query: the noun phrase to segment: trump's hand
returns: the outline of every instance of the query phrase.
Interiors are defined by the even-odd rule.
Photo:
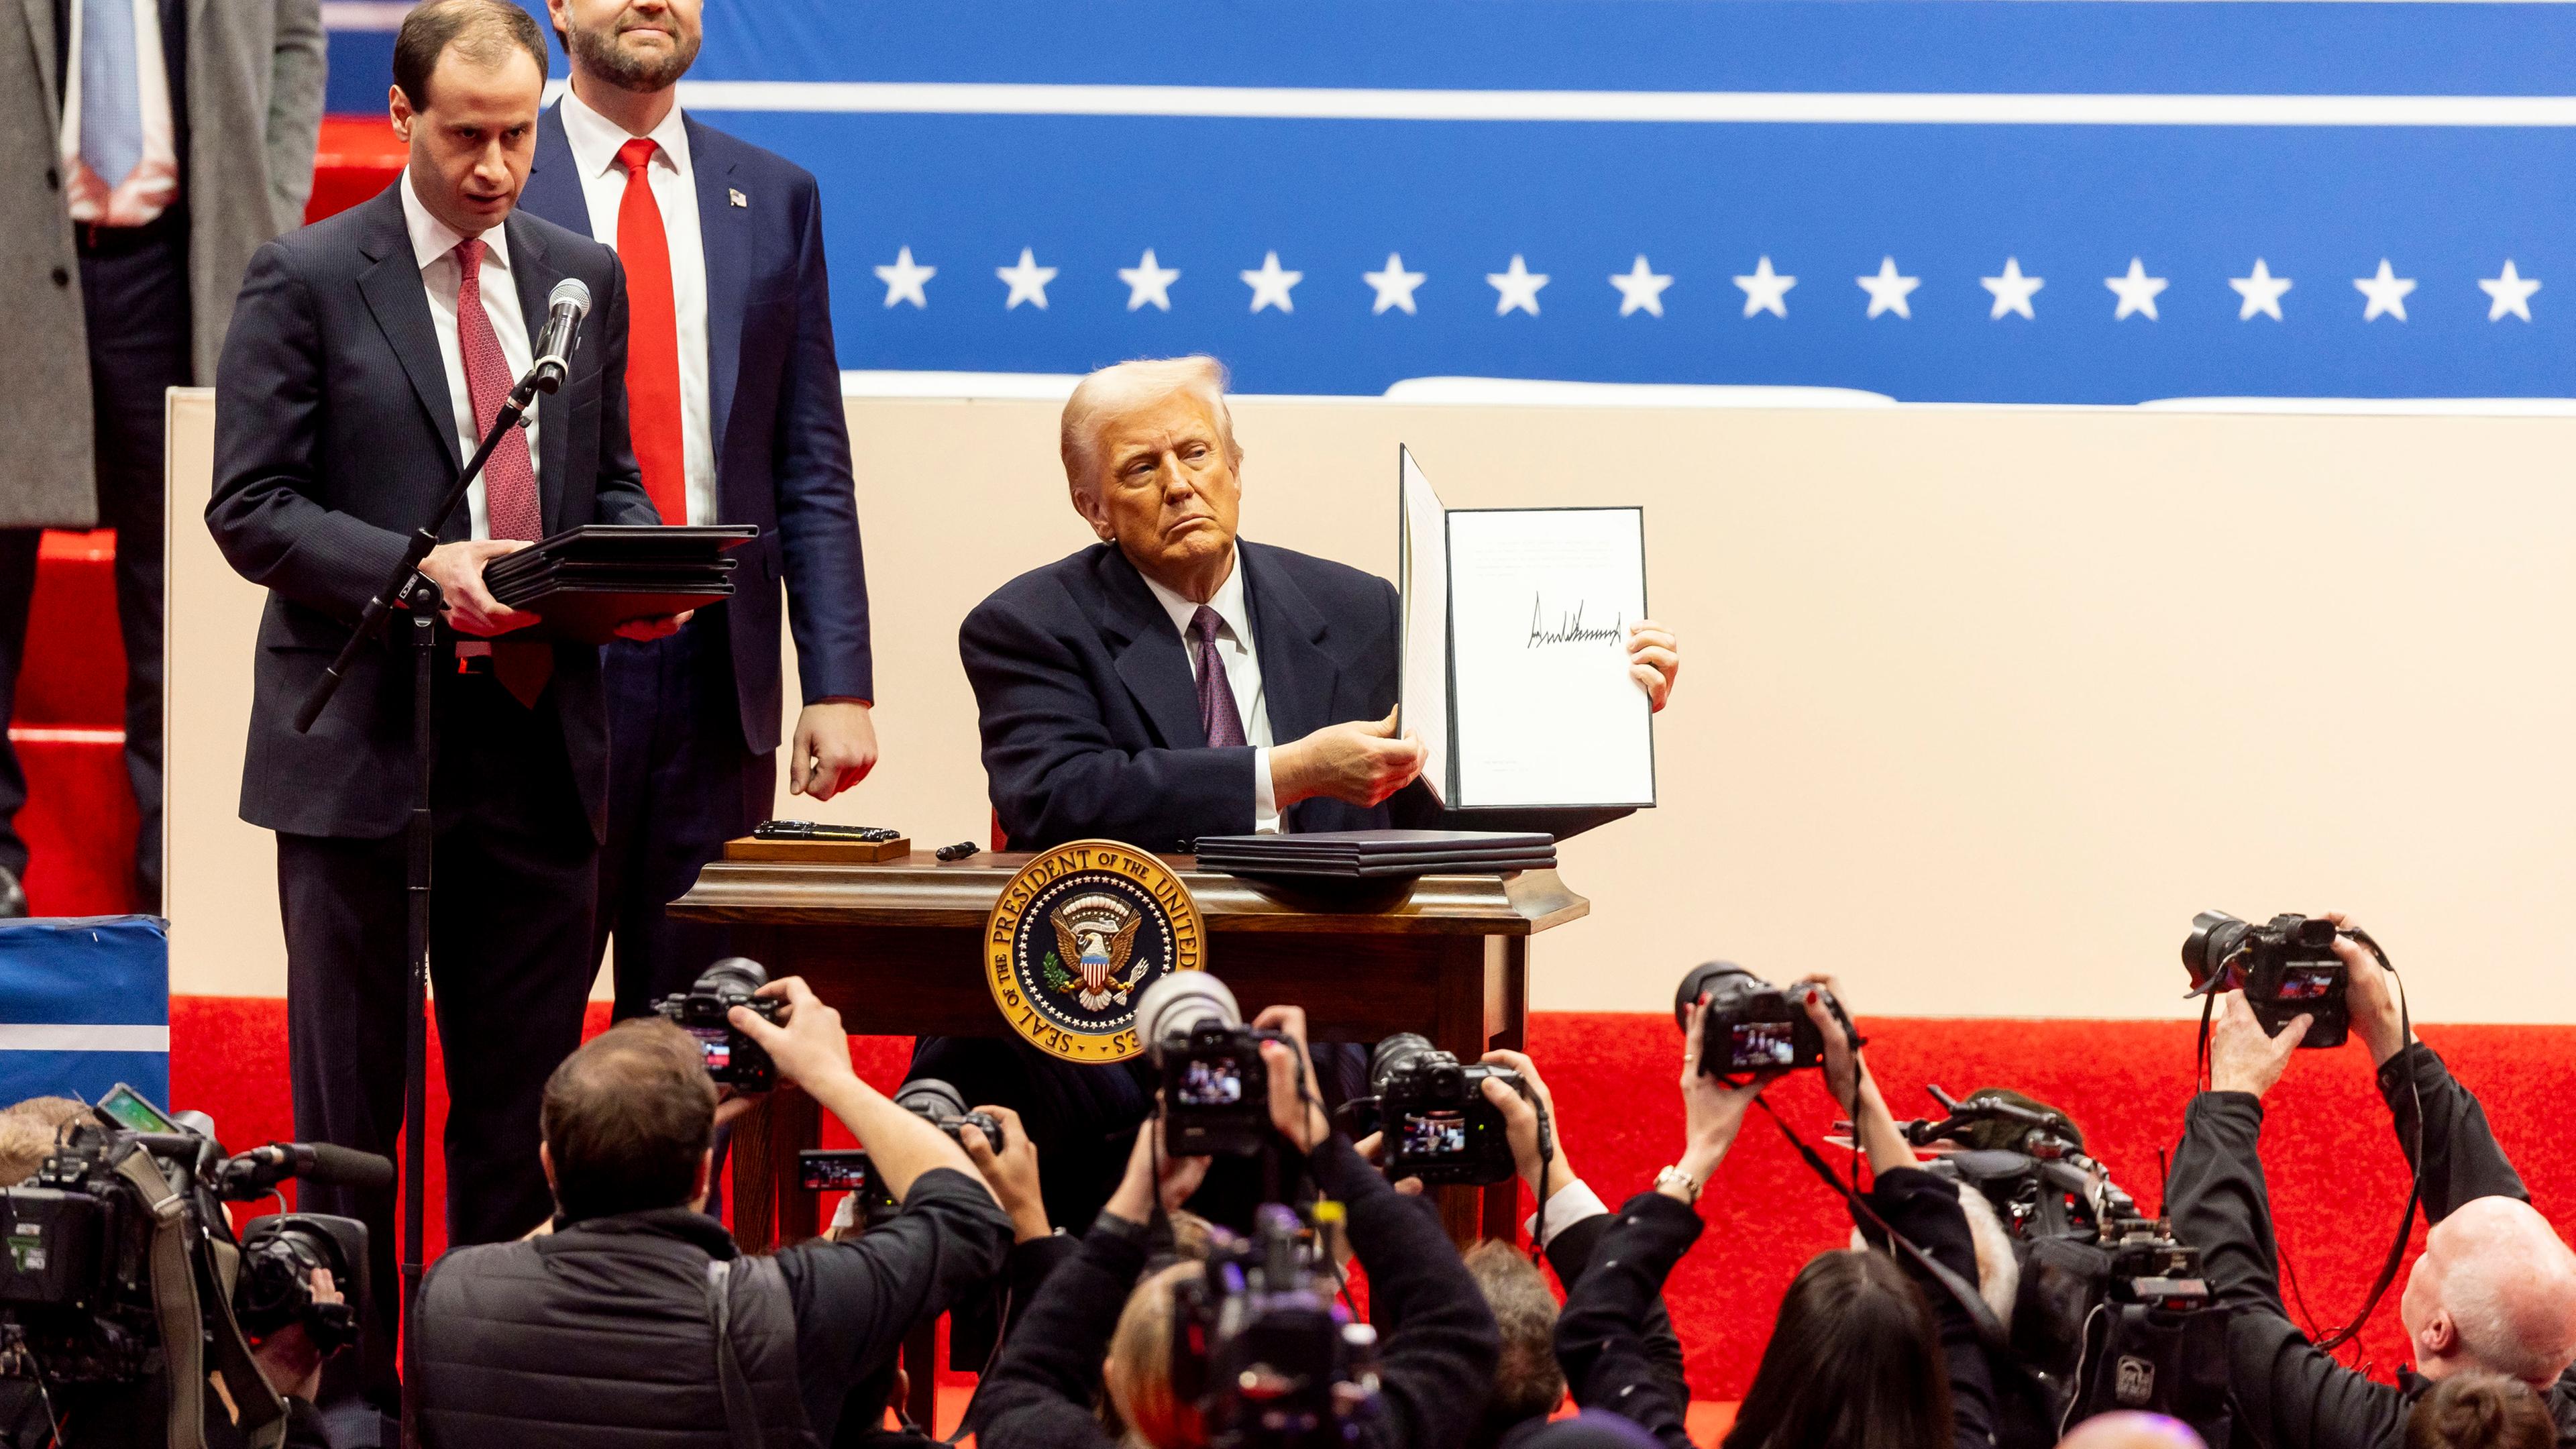
[[[851,699],[826,699],[802,707],[792,735],[788,771],[790,792],[825,801],[863,781],[877,763],[879,751],[869,703]]]
[[[1647,693],[1653,711],[1660,712],[1667,703],[1679,673],[1678,642],[1673,632],[1651,620],[1642,619],[1630,624],[1628,646],[1631,673]]]
[[[1384,719],[1329,725],[1289,744],[1274,747],[1269,754],[1275,802],[1281,811],[1304,799],[1326,797],[1363,807],[1375,806],[1419,777],[1426,753],[1418,738],[1409,733],[1395,737],[1396,713],[1392,709]]]
[[[444,618],[457,633],[478,637],[492,637],[537,623],[539,615],[501,605],[489,592],[483,582],[483,569],[491,559],[530,546],[523,540],[470,540],[438,544],[422,561],[418,569],[442,590]]]

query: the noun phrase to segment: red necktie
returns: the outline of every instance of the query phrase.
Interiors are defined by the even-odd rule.
[[[688,523],[675,305],[668,242],[662,217],[650,185],[649,168],[658,144],[640,136],[624,142],[616,158],[627,171],[627,182],[619,207],[616,248],[625,269],[628,287],[629,327],[626,377],[631,441],[646,491],[666,525]]]
[[[479,237],[462,241],[455,250],[459,262],[458,335],[470,404],[478,430],[488,430],[515,383],[480,294],[479,269],[487,244]],[[486,461],[482,475],[489,538],[536,541],[542,537],[541,508],[525,432],[513,427],[502,437]],[[492,643],[495,676],[524,706],[533,708],[551,674],[552,650],[541,643],[503,638]]]

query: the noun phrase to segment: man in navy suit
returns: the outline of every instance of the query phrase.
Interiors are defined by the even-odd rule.
[[[728,841],[770,816],[781,718],[779,579],[784,576],[804,704],[789,744],[788,789],[823,801],[859,782],[876,763],[868,609],[814,178],[798,166],[683,115],[673,88],[699,51],[701,0],[550,0],[550,17],[570,57],[570,88],[541,121],[525,209],[617,248],[627,276],[630,421],[644,482],[665,523],[758,525],[761,538],[745,552],[736,595],[666,641],[609,644],[603,656],[613,728],[608,832],[600,873],[596,941],[615,940],[616,1015],[636,1016],[727,952],[721,927],[671,920],[665,910]]]
[[[961,658],[977,697],[991,800],[1012,846],[1037,849],[1088,836],[1176,852],[1200,835],[1454,825],[1573,833],[1626,811],[1556,811],[1447,817],[1420,779],[1420,742],[1395,733],[1401,613],[1388,581],[1328,560],[1237,539],[1241,458],[1224,399],[1225,371],[1212,357],[1121,363],[1086,377],[1064,407],[1060,441],[1072,504],[1101,542],[1005,584],[969,615],[960,632]],[[1140,1121],[1151,1094],[1140,1060],[1109,1068],[1056,1061],[1017,1041],[931,1037],[917,1051],[912,1074],[941,1076],[976,1096],[1017,1107],[1046,1160],[1050,1216],[1085,1222],[1112,1185],[1119,1155],[1100,1146]],[[1628,640],[1632,674],[1659,711],[1679,670],[1676,639],[1653,621],[1637,621]],[[1365,1058],[1348,1046],[1315,1051],[1328,1100],[1358,1089]]]
[[[496,449],[421,567],[445,595],[437,671],[432,968],[450,1104],[445,1140],[449,1242],[514,1239],[550,1217],[553,1199],[537,1160],[540,1100],[549,1071],[577,1046],[596,960],[590,919],[607,782],[607,718],[596,648],[531,641],[517,632],[537,617],[496,603],[482,581],[487,561],[566,527],[654,522],[628,445],[622,274],[607,248],[514,209],[532,152],[548,55],[534,20],[505,0],[437,0],[409,12],[396,41],[389,113],[410,154],[401,180],[372,201],[262,246],[250,261],[219,364],[210,533],[234,569],[270,591],[259,635],[241,816],[275,832],[289,980],[290,1063],[297,1137],[390,1155],[402,1117],[406,1035],[406,847],[416,754],[407,624],[394,623],[389,646],[364,650],[309,733],[292,724],[299,708],[531,362],[550,290],[566,277],[587,285],[595,305],[567,377]],[[363,1346],[371,1398],[391,1407],[394,1286],[393,1192],[305,1186],[301,1205],[369,1223],[375,1317]],[[637,640],[672,634],[674,618],[624,626]]]

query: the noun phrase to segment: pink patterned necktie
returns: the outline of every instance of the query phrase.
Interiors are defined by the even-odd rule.
[[[1198,701],[1207,743],[1212,748],[1241,747],[1247,743],[1240,711],[1215,642],[1222,620],[1212,607],[1200,605],[1191,619],[1191,631],[1196,639]]]
[[[481,298],[478,271],[487,245],[480,237],[464,240],[455,249],[460,269],[457,310],[459,343],[478,437],[497,417],[515,382]],[[535,541],[541,537],[541,516],[533,467],[524,431],[514,427],[493,450],[482,473],[490,538]]]

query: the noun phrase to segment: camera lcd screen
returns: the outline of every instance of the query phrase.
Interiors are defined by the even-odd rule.
[[[1733,1023],[1731,1039],[1731,1066],[1738,1069],[1793,1065],[1795,1058],[1794,1024],[1787,1021],[1756,1021]]]
[[[1242,1102],[1244,1087],[1240,1062],[1230,1058],[1193,1057],[1185,1063],[1178,1093],[1180,1104],[1197,1107],[1233,1106]]]
[[[98,1108],[129,1130],[143,1133],[176,1134],[184,1130],[156,1107],[125,1083],[118,1083],[99,1101]]]
[[[2284,970],[2276,1000],[2318,1000],[2329,997],[2342,974],[2339,968],[2318,967],[2294,968]]]
[[[711,1073],[722,1073],[730,1068],[731,1042],[730,1028],[723,1026],[690,1026],[685,1028],[699,1043],[704,1064]]]
[[[869,1184],[872,1164],[865,1151],[809,1150],[799,1154],[802,1188],[813,1191],[865,1191]]]
[[[1400,1154],[1407,1160],[1462,1155],[1467,1151],[1468,1126],[1463,1114],[1442,1112],[1406,1116],[1402,1124]]]

